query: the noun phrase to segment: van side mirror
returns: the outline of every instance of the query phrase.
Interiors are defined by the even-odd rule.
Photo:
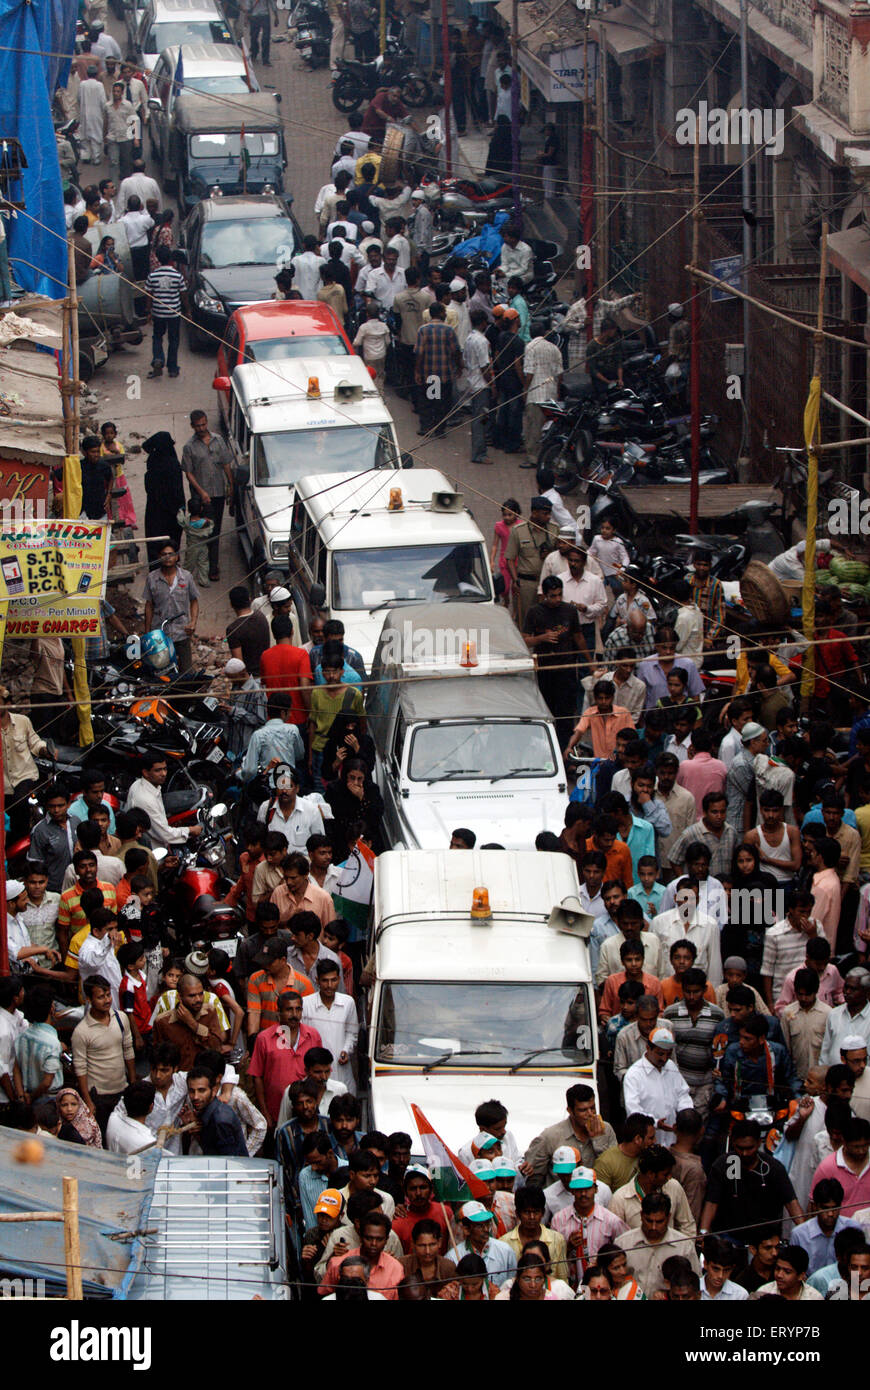
[[[401,465],[403,469],[409,469],[414,467],[414,456],[409,452],[403,452],[401,456]]]
[[[213,381],[212,385],[214,390],[222,392],[229,392],[231,388],[231,382],[229,376],[216,376]]]
[[[326,602],[326,595],[325,586],[321,583],[316,583],[311,586],[309,597],[309,601],[312,607],[316,609],[324,609]]]
[[[147,103],[149,110],[162,112],[163,108],[162,101],[156,97],[149,98]]]
[[[282,97],[281,93],[277,92],[274,95],[277,102],[279,103],[282,101]]]

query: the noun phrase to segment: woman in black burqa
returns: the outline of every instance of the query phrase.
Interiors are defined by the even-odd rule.
[[[178,510],[185,506],[182,473],[173,438],[167,431],[158,431],[143,442],[143,449],[148,457],[145,475],[146,504],[145,515],[146,537],[169,537],[176,550],[180,547],[181,529],[177,519]],[[159,540],[148,540],[147,547],[149,563],[156,563],[163,542]]]

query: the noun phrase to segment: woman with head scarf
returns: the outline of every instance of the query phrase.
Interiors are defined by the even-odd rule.
[[[91,1115],[77,1091],[71,1087],[64,1087],[56,1095],[60,1120],[59,1139],[98,1148],[103,1148],[100,1130],[96,1121]]]
[[[147,456],[145,479],[146,502],[145,529],[147,537],[168,537],[177,551],[181,541],[181,528],[176,517],[185,504],[181,470],[173,439],[167,431],[158,431],[143,442],[143,449]],[[149,539],[147,546],[149,562],[156,563],[163,541]]]
[[[758,847],[744,841],[734,852],[730,876],[729,909],[729,923],[723,928],[721,945],[723,958],[735,954],[745,958],[748,966],[748,983],[759,986],[765,930],[764,904],[773,900],[769,895],[777,889],[777,881],[772,874],[761,868]],[[748,911],[745,905],[751,902],[746,893],[752,893],[758,911]]]
[[[368,766],[369,774],[373,772],[375,764],[375,747],[372,737],[362,732],[362,716],[354,712],[340,712],[333,722],[323,753],[322,771],[325,780],[329,782],[339,776],[342,763],[351,758],[359,758]]]
[[[374,847],[379,837],[381,820],[383,812],[383,800],[366,763],[361,757],[345,758],[341,762],[337,778],[326,786],[326,800],[333,812],[336,863],[343,862],[351,845],[361,836]],[[344,842],[345,853],[341,855],[339,839]]]

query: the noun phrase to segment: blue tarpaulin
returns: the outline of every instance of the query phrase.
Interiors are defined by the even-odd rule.
[[[17,137],[28,164],[20,182],[11,187],[10,199],[24,202],[26,212],[7,219],[10,260],[13,274],[24,288],[56,299],[65,295],[67,280],[67,253],[61,179],[52,116],[52,100],[57,86],[66,84],[74,45],[77,8],[75,0],[0,0],[0,137]]]
[[[50,1138],[42,1139],[44,1155],[41,1164],[21,1164],[15,1160],[15,1150],[25,1136],[19,1131],[0,1127],[0,1213],[9,1215],[32,1211],[61,1211],[63,1202],[62,1180],[65,1175],[79,1179],[79,1213],[83,1290],[85,1297],[124,1298],[142,1261],[143,1243],[139,1233],[148,1215],[161,1152],[151,1149],[133,1159]],[[44,1279],[48,1293],[66,1290],[63,1223],[43,1222],[0,1223],[0,1278]]]

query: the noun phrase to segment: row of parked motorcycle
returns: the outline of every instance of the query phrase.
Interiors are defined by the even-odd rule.
[[[174,667],[151,657],[152,645],[144,638],[142,655],[132,662],[123,646],[112,650],[108,658],[90,667],[94,743],[85,749],[48,738],[53,757],[36,758],[40,783],[29,800],[32,826],[44,815],[44,790],[58,780],[74,795],[80,788],[83,773],[97,770],[104,779],[105,798],[116,813],[123,808],[132,783],[139,777],[143,756],[153,753],[164,758],[170,771],[162,795],[169,824],[180,827],[200,826],[200,834],[179,846],[170,865],[164,864],[166,850],[153,850],[161,866],[160,906],[169,934],[181,951],[197,946],[219,946],[234,954],[244,924],[239,910],[223,903],[237,865],[236,840],[243,824],[256,817],[257,805],[270,794],[264,774],[243,786],[230,756],[216,698],[202,695],[211,680],[204,671],[193,670],[180,677]],[[7,865],[14,876],[23,871],[30,846],[29,833],[7,843]],[[166,649],[158,631],[153,648],[158,654]],[[164,686],[160,694],[154,694],[155,684]]]

